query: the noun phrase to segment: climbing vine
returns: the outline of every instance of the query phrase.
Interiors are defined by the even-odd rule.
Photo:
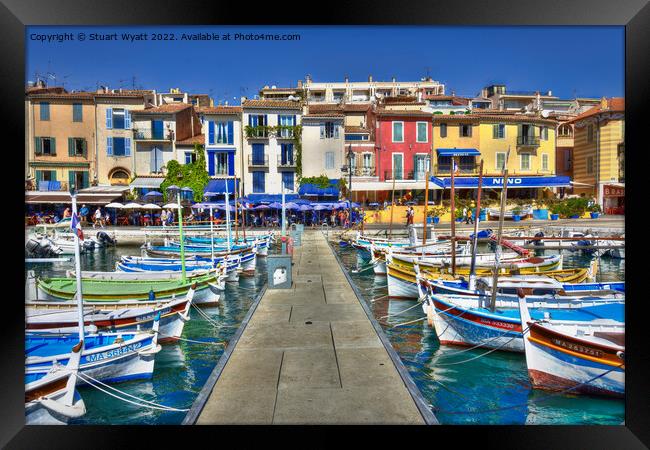
[[[194,153],[196,156],[195,162],[183,165],[174,159],[166,164],[167,174],[160,187],[164,195],[165,201],[173,201],[176,199],[167,199],[167,188],[172,185],[176,185],[180,188],[187,187],[192,188],[195,201],[201,201],[205,187],[208,183],[210,178],[206,168],[206,161],[203,146],[199,144],[195,144],[194,149]]]

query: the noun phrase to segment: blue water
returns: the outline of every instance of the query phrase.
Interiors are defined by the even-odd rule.
[[[471,350],[461,347],[441,346],[434,330],[423,321],[396,327],[395,325],[419,319],[424,316],[420,306],[413,307],[416,301],[394,300],[371,300],[387,294],[385,276],[376,276],[371,270],[351,274],[353,281],[359,287],[375,316],[439,421],[443,424],[486,424],[519,425],[523,424],[618,425],[624,421],[624,400],[565,394],[559,395],[532,389],[528,378],[524,355],[497,351],[487,354],[488,350],[479,348]],[[624,261],[602,258],[597,281],[619,281],[625,278]],[[349,269],[368,262],[360,259],[353,247],[331,246]],[[564,251],[564,268],[587,267],[590,258],[577,252]],[[552,254],[558,251],[546,250],[544,254]],[[383,317],[406,311],[393,317]]]
[[[180,409],[189,409],[250,307],[256,295],[266,283],[266,259],[260,256],[257,260],[256,276],[249,278],[240,277],[239,283],[226,283],[226,290],[220,301],[220,306],[201,309],[219,324],[216,328],[202,317],[192,308],[189,321],[185,326],[182,337],[188,339],[222,342],[226,345],[215,345],[181,342],[162,345],[162,349],[156,356],[153,378],[145,381],[140,380],[114,384],[113,386],[130,394],[153,402]],[[95,425],[110,424],[180,424],[187,412],[170,412],[138,407],[113,398],[89,386],[82,386],[77,389],[85,402],[87,413],[71,424],[91,424]],[[102,249],[82,256],[82,270],[115,270],[115,264],[122,255],[140,255],[139,246]],[[36,274],[64,276],[67,269],[74,269],[74,262],[43,264],[26,264],[26,270],[35,270]]]

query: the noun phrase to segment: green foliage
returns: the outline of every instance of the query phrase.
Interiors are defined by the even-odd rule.
[[[347,195],[347,185],[346,181],[344,177],[343,177],[338,180],[337,185],[338,188],[341,193],[345,193],[346,197]]]
[[[429,207],[427,209],[427,216],[432,217],[441,217],[448,209],[448,207],[443,205],[435,205],[437,206]]]
[[[174,201],[177,199],[167,199],[167,186],[176,185],[181,188],[188,187],[192,189],[195,201],[201,201],[203,197],[203,192],[210,179],[206,167],[205,154],[203,150],[203,146],[199,144],[195,144],[194,151],[197,160],[193,163],[182,165],[175,160],[168,162],[166,166],[167,174],[160,187],[163,193],[165,201]]]
[[[595,212],[599,213],[603,211],[602,210],[599,204],[595,202],[596,201],[592,199],[591,201],[593,201],[593,204],[587,207],[587,211],[591,212]]]
[[[329,179],[325,174],[315,177],[305,177],[301,178],[300,183],[303,184],[311,184],[320,188],[327,188],[331,186]]]
[[[575,215],[582,216],[587,210],[592,211],[599,211],[600,207],[596,204],[596,209],[590,209],[594,207],[588,207],[589,200],[586,198],[568,198],[570,199],[547,201],[549,211],[553,214],[558,214],[563,217],[569,217]]]
[[[294,147],[296,154],[296,175],[299,181],[299,183],[302,177],[302,141],[301,137],[302,131],[302,125],[297,125],[293,127],[293,141]]]

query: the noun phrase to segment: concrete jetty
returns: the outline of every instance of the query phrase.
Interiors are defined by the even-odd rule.
[[[302,238],[302,246],[294,249],[293,285],[291,289],[266,290],[247,323],[210,393],[203,399],[197,399],[184,423],[209,424],[416,424],[437,423],[430,411],[424,410],[421,395],[392,350],[388,349],[362,305],[337,261],[323,234],[319,231],[304,231]]]

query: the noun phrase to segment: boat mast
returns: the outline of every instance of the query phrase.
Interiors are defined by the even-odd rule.
[[[209,209],[210,213],[210,225],[211,245],[211,259],[213,266],[214,264],[214,235],[213,208],[211,204]]]
[[[480,205],[482,189],[483,167],[483,161],[482,158],[480,162],[479,175],[477,197],[477,202],[475,215],[474,228],[474,236],[472,244],[472,250],[470,270],[469,281],[469,288],[472,292],[475,288],[476,281],[475,266],[477,249],[478,235],[478,229],[480,210]]]
[[[282,221],[281,232],[281,236],[286,236],[286,219],[285,198],[285,186],[284,181],[281,182],[282,200]]]
[[[184,250],[184,240],[182,226],[182,210],[181,203],[180,192],[178,192],[177,197],[179,221],[179,228],[180,250],[180,254],[182,270],[182,281],[185,282],[186,280],[185,253]]]
[[[84,328],[83,307],[82,284],[81,276],[79,238],[76,229],[73,229],[74,239],[75,268],[76,276],[76,287],[77,285],[76,295],[78,315],[78,328],[79,340],[83,342],[84,340]],[[77,211],[76,195],[75,185],[71,186],[72,212],[73,217],[77,217]]]
[[[422,250],[423,254],[425,251],[424,246],[426,245],[427,233],[427,211],[428,205],[429,183],[429,171],[427,170],[425,177],[425,193],[424,204],[423,223]]]
[[[229,200],[228,183],[228,179],[226,179],[225,186],[225,202],[226,220],[227,242],[227,247],[229,253],[231,250],[231,234],[230,221]]]
[[[496,303],[497,285],[500,257],[502,239],[502,235],[506,201],[507,193],[507,185],[508,171],[507,167],[510,151],[510,145],[507,152],[503,168],[503,187],[501,192],[500,205],[500,214],[497,238],[497,245],[495,251],[495,263],[491,293],[490,310],[494,312]]]
[[[237,197],[236,188],[233,193],[233,197],[235,210],[235,241],[236,245],[239,239],[238,234],[238,212],[237,201]]]
[[[455,276],[456,266],[456,260],[455,219],[455,178],[454,174],[455,164],[455,158],[453,155],[451,158],[451,187],[450,196],[451,230],[451,265],[452,275]]]
[[[390,225],[389,228],[389,241],[392,237],[393,217],[395,202],[395,176],[393,172],[392,194],[391,207]]]

